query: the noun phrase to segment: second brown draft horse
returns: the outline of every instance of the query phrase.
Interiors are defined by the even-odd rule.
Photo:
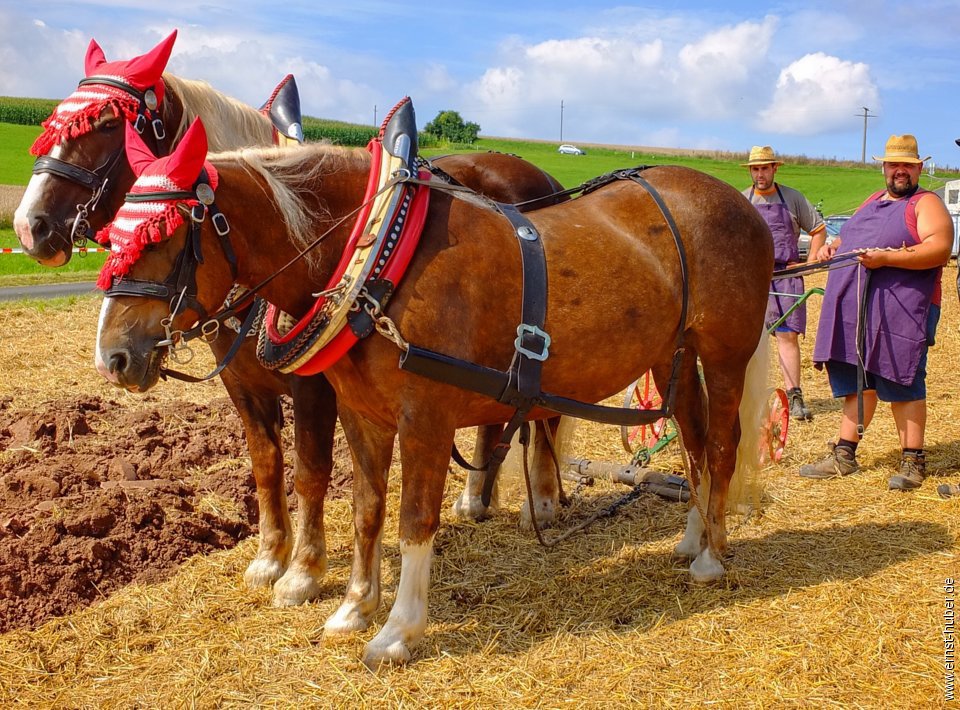
[[[61,266],[70,260],[74,238],[94,235],[114,217],[135,179],[124,153],[124,123],[142,120],[143,136],[154,153],[162,155],[178,143],[192,120],[200,115],[208,128],[210,148],[218,151],[273,143],[273,127],[265,114],[215,90],[208,84],[163,72],[177,35],[175,31],[150,51],[131,59],[107,62],[97,42],[90,40],[81,88],[55,111],[35,147],[39,162],[15,217],[16,232],[29,256],[50,267]],[[263,369],[255,356],[255,340],[250,338],[220,375],[241,419],[257,488],[259,519],[259,547],[243,576],[250,587],[274,585],[274,601],[279,605],[297,604],[317,596],[327,566],[323,527],[323,503],[333,466],[332,453],[336,413],[335,394],[322,376],[303,378]],[[493,152],[435,158],[435,163],[460,182],[503,202],[521,202],[558,193],[563,187],[536,166],[517,157]],[[295,535],[290,517],[285,487],[280,396],[292,397],[295,429],[294,480],[299,512]],[[478,478],[473,473],[457,505],[456,514],[476,519],[489,513],[481,504]],[[556,504],[556,491],[552,488],[535,496],[538,520],[550,521]],[[480,429],[475,459],[482,459],[498,440],[499,427]],[[232,331],[227,331],[208,343],[220,361],[230,349]],[[204,300],[204,307],[211,313],[223,302],[225,291],[215,300]],[[148,110],[143,96],[151,91],[159,102]],[[547,204],[564,198],[551,197]]]
[[[691,169],[667,166],[643,170],[644,185],[632,179],[614,180],[574,200],[532,212],[529,219],[541,236],[549,278],[544,329],[550,335],[549,356],[542,365],[542,390],[583,402],[598,402],[624,389],[637,374],[652,369],[660,391],[666,390],[681,337],[685,352],[677,373],[675,414],[693,471],[709,475],[700,534],[685,537],[680,550],[695,556],[690,568],[694,580],[719,578],[727,545],[725,511],[741,433],[738,410],[745,387],[747,366],[760,341],[773,260],[770,233],[756,211],[730,185]],[[351,575],[343,602],[326,624],[328,634],[365,630],[379,607],[381,544],[389,469],[395,440],[399,442],[402,476],[399,518],[400,578],[391,614],[363,653],[367,665],[406,661],[425,631],[433,540],[437,530],[451,447],[457,428],[505,422],[514,410],[492,398],[405,371],[399,363],[404,343],[501,371],[514,358],[524,284],[516,229],[501,215],[483,204],[433,190],[419,245],[399,286],[384,310],[389,338],[374,334],[360,341],[325,372],[338,395],[340,418],[354,457],[355,548]],[[371,157],[366,151],[309,145],[299,151],[258,151],[209,157],[209,165],[220,177],[215,206],[229,217],[239,283],[262,286],[262,296],[290,314],[304,314],[314,302],[310,291],[324,288],[346,248],[351,231],[348,218],[365,200]],[[98,365],[106,377],[145,382],[155,378],[164,353],[156,347],[164,335],[160,322],[169,312],[142,299],[105,298],[98,335]],[[186,225],[156,236],[122,278],[165,279],[186,244]],[[210,265],[225,258],[208,220],[198,226],[205,259],[198,271],[198,283],[216,280]],[[671,229],[652,193],[657,193],[672,217],[686,254],[686,282]],[[299,250],[323,235],[306,260],[293,260]],[[681,316],[684,287],[689,297],[685,319]],[[537,408],[531,418],[550,415]]]

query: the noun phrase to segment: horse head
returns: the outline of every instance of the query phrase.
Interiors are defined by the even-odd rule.
[[[124,123],[133,122],[159,152],[164,132],[161,111],[166,107],[163,73],[177,34],[176,30],[147,53],[129,60],[108,62],[96,40],[91,40],[85,60],[85,74],[76,91],[59,104],[43,124],[43,131],[30,149],[38,158],[25,194],[15,213],[14,228],[26,253],[44,265],[59,266],[69,261],[74,243],[80,246],[115,213],[134,177],[124,158]]]
[[[226,150],[252,145],[269,145],[275,142],[271,120],[258,110],[218,92],[204,82],[181,79],[164,72],[177,32],[172,33],[149,52],[129,60],[108,62],[98,44],[92,39],[85,60],[85,77],[75,92],[56,107],[30,151],[38,156],[30,182],[14,217],[14,228],[26,253],[46,266],[61,266],[70,260],[73,246],[82,246],[114,216],[135,177],[124,158],[124,123],[132,123],[155,154],[166,154],[178,141],[192,118],[203,117],[213,128],[210,135],[211,150]],[[289,93],[297,90],[289,75],[280,83]]]
[[[108,381],[132,391],[143,392],[156,384],[170,347],[177,344],[180,334],[219,306],[232,285],[230,268],[210,269],[211,273],[197,277],[205,262],[226,263],[223,244],[215,245],[209,239],[202,249],[199,240],[201,223],[210,216],[219,175],[206,160],[207,140],[201,119],[196,119],[170,156],[157,158],[131,125],[126,126],[126,156],[136,179],[114,220],[98,234],[98,240],[110,244],[110,253],[97,283],[105,292],[97,336],[96,368]]]

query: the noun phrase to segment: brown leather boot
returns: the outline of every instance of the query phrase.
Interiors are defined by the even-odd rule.
[[[888,481],[889,490],[915,490],[921,486],[926,476],[925,465],[925,457],[923,453],[918,454],[911,452],[903,452],[901,458],[899,473],[891,477]]]
[[[830,452],[827,456],[813,464],[802,465],[799,470],[799,476],[814,479],[826,479],[853,474],[858,472],[860,468],[853,451],[845,447],[839,447],[834,444],[829,444]]]

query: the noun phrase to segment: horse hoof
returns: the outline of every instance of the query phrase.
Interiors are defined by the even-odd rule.
[[[289,569],[274,585],[273,598],[273,605],[277,607],[293,606],[302,604],[320,596],[323,573],[316,575],[312,575],[302,570]]]
[[[724,571],[722,563],[715,557],[708,546],[699,554],[691,565],[689,569],[692,580],[697,583],[708,583],[718,580],[723,577]]]
[[[402,641],[394,641],[382,646],[376,643],[376,638],[366,645],[363,657],[363,662],[366,667],[374,671],[385,665],[394,665],[401,666],[407,664],[411,658],[411,652]]]
[[[480,498],[462,494],[453,505],[453,512],[456,517],[460,519],[469,520],[477,522],[484,520],[490,517],[492,513],[492,507],[484,506]]]
[[[536,517],[537,526],[541,528],[552,526],[556,519],[556,505],[553,500],[535,501]],[[524,502],[520,512],[520,528],[525,531],[529,531],[533,530],[533,524],[528,504]]]
[[[285,566],[275,559],[258,557],[251,561],[244,573],[244,581],[246,586],[250,589],[264,587],[268,587],[283,577],[285,570]]]
[[[365,617],[361,614],[357,608],[351,605],[344,604],[330,617],[327,620],[324,625],[324,633],[330,635],[345,635],[354,633],[364,631],[368,628],[369,623]]]

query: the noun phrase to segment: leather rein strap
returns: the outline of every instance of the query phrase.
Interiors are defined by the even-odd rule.
[[[523,273],[522,314],[510,367],[506,372],[468,362],[409,344],[400,359],[400,369],[488,396],[515,409],[486,466],[482,495],[483,505],[489,505],[496,475],[509,449],[511,439],[533,408],[540,407],[562,414],[604,423],[637,426],[673,416],[689,301],[688,265],[685,251],[676,222],[659,193],[640,174],[646,167],[613,172],[593,180],[582,189],[584,193],[618,180],[629,179],[643,187],[651,196],[672,233],[679,257],[682,285],[681,311],[670,379],[661,410],[648,410],[611,407],[581,402],[543,392],[541,386],[542,363],[549,355],[550,336],[543,330],[547,298],[547,274],[544,250],[539,233],[514,205],[491,203],[511,222],[520,247]]]

